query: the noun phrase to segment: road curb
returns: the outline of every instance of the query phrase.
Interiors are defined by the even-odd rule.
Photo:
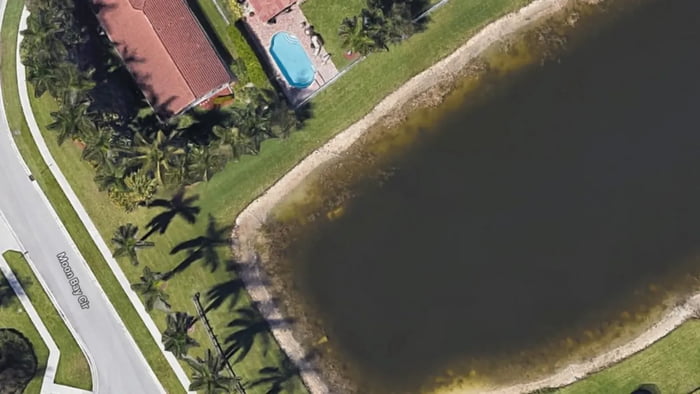
[[[51,155],[31,109],[26,82],[26,70],[20,59],[20,46],[22,35],[18,34],[16,50],[17,57],[16,72],[21,108],[30,132],[45,163],[83,224],[134,308],[146,327],[153,339],[185,390],[189,387],[190,382],[184,370],[175,357],[170,352],[166,352],[162,345],[160,332],[135,292],[130,287],[130,283],[116,261],[112,256],[108,247],[80,201]],[[56,212],[41,188],[35,182],[35,186],[40,192],[41,198],[49,208],[57,223],[68,239],[71,245],[86,266],[91,278],[101,290],[102,287],[76,245]],[[100,296],[104,297],[136,349],[139,355],[145,359],[141,351],[106,294],[102,291]],[[20,20],[19,31],[25,30],[29,13],[24,6]],[[150,368],[151,373],[156,381],[160,384],[159,380],[152,369]],[[22,163],[26,166],[22,157],[18,150],[17,151]],[[12,145],[16,149],[13,138]]]

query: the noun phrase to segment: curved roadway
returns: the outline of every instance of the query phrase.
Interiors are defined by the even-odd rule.
[[[42,192],[30,176],[12,141],[0,89],[0,202],[0,212],[32,264],[35,272],[58,308],[79,342],[89,361],[93,378],[93,392],[122,394],[131,393],[165,393],[161,385],[98,283]],[[0,0],[0,23],[4,12],[6,0]]]

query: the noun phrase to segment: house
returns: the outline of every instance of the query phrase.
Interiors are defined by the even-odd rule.
[[[265,22],[271,22],[275,17],[291,8],[298,0],[247,0],[248,10],[248,17],[256,17]]]
[[[193,13],[184,0],[94,0],[98,20],[148,101],[161,118],[165,119],[178,115],[216,95],[230,92],[230,85],[235,79],[218,54]]]

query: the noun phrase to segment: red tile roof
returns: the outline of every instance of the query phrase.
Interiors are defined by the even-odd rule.
[[[298,1],[296,0],[248,0],[249,4],[251,5],[255,12],[255,16],[261,20],[267,22],[286,8],[292,5]]]
[[[184,0],[95,0],[100,22],[154,109],[162,115],[168,116],[179,113],[194,102],[231,81],[232,77]]]

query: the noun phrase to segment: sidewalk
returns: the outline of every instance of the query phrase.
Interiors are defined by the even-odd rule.
[[[182,367],[172,353],[164,351],[161,341],[161,333],[145,309],[137,294],[133,291],[127,278],[112,255],[110,250],[83,206],[53,158],[41,133],[31,108],[26,81],[26,71],[20,60],[19,49],[22,36],[20,33],[17,44],[17,62],[16,67],[21,107],[32,136],[40,152],[43,159],[86,228],[92,239],[113,273],[154,340],[175,373],[178,379],[185,389],[190,385],[189,379]],[[21,31],[26,29],[29,13],[25,6],[22,14],[19,29]]]

